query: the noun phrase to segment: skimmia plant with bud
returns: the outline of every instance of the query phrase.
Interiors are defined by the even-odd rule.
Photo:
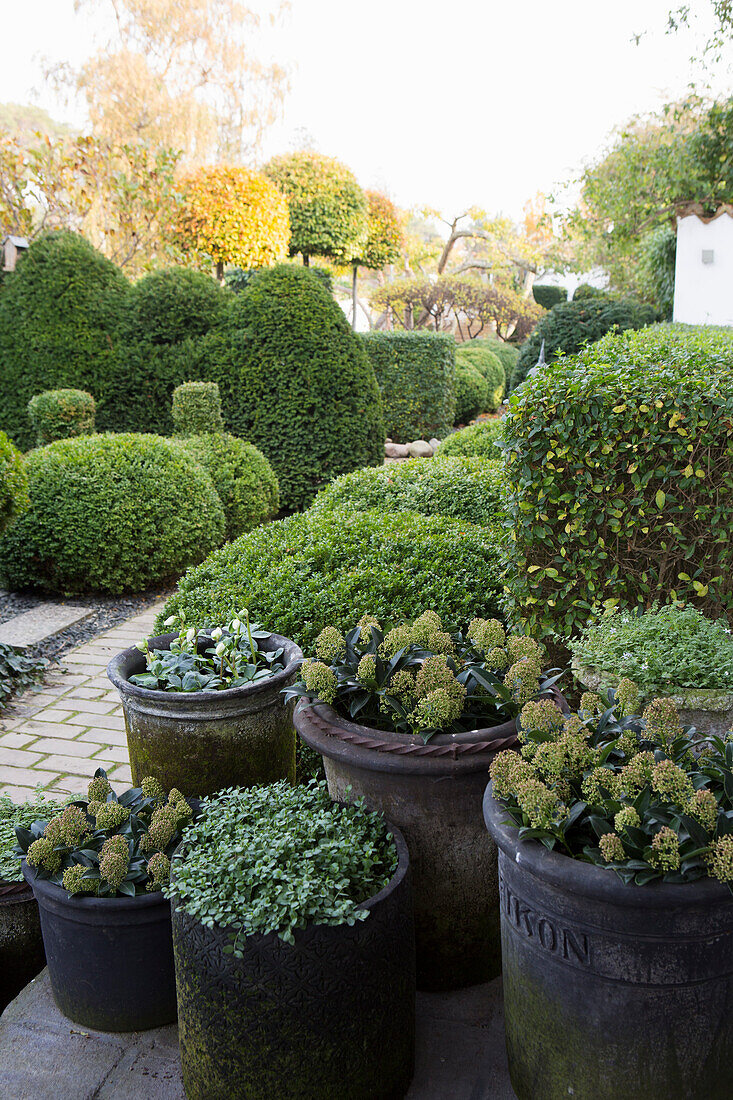
[[[23,856],[39,877],[63,887],[72,895],[92,895],[101,897],[132,896],[160,889],[169,879],[171,854],[179,842],[182,828],[192,819],[192,810],[183,795],[173,788],[167,795],[158,781],[150,777],[143,779],[141,787],[127,790],[118,797],[113,790],[103,769],[98,769],[88,788],[87,798],[68,803],[62,811],[49,818],[39,818],[26,827],[16,827],[15,857]]]
[[[521,753],[502,752],[492,762],[491,775],[494,797],[505,806],[522,839],[533,839],[574,858],[613,869],[624,882],[642,885],[657,879],[680,884],[708,876],[733,886],[733,734],[693,739],[690,730],[684,730],[671,699],[654,698],[639,716],[639,690],[634,682],[624,678],[608,696],[585,692],[577,715],[563,716],[544,700],[527,703],[520,712]]]
[[[260,649],[258,642],[271,636],[258,624],[250,622],[248,611],[244,608],[225,626],[202,630],[187,625],[184,611],[165,620],[166,627],[178,624],[179,636],[171,642],[169,650],[149,649],[147,638],[137,646],[146,658],[146,672],[130,676],[130,682],[140,687],[169,692],[186,692],[220,690],[240,687],[266,679],[284,667],[282,648],[271,651]]]
[[[300,681],[284,692],[286,698],[304,697],[333,705],[338,712],[373,728],[422,736],[426,742],[437,733],[458,733],[495,726],[515,717],[524,702],[547,695],[560,674],[542,676],[542,647],[528,636],[508,635],[498,620],[473,619],[465,631],[447,632],[435,611],[427,611],[411,624],[405,623],[384,632],[379,622],[368,614],[345,636],[332,626],[323,630],[316,641],[315,657],[303,662]]]

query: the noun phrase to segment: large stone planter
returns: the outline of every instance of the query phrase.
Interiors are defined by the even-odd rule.
[[[156,777],[167,791],[175,786],[187,796],[202,797],[228,787],[265,784],[284,779],[295,782],[295,737],[292,721],[292,702],[284,703],[280,691],[294,682],[304,654],[292,640],[273,634],[259,644],[266,652],[283,647],[286,667],[267,680],[249,686],[218,691],[171,693],[143,688],[129,682],[129,676],[145,671],[145,656],[133,646],[112,658],[106,672],[120,694],[123,706],[133,782],[136,786],[147,774]],[[149,640],[150,648],[166,649],[177,634],[169,634]]]
[[[38,906],[31,889],[25,882],[11,883],[0,880],[0,1014],[15,996],[45,967],[45,961]]]
[[[707,880],[685,885],[657,884],[625,886],[614,872],[548,850],[537,841],[518,841],[518,828],[506,823],[507,811],[493,799],[490,784],[483,804],[487,827],[499,849],[505,1019],[511,1081],[518,1100],[628,1100],[726,1100],[731,1094],[730,1069],[733,1052],[733,896],[726,886]]]
[[[224,952],[230,941],[227,929],[206,927],[172,903],[181,1058],[186,1096],[192,1100],[401,1100],[413,1075],[415,1031],[415,965],[408,854],[403,837],[394,829],[400,863],[388,886],[362,905],[371,915],[351,926],[311,925],[295,932],[295,944],[287,944],[274,934],[248,936],[242,941],[243,958]]]
[[[425,745],[420,737],[373,730],[344,720],[328,705],[301,700],[295,711],[295,726],[304,742],[323,756],[331,798],[341,801],[363,800],[403,830],[412,866],[417,952],[417,982],[420,989],[453,989],[490,980],[501,971],[496,850],[483,825],[481,805],[490,765],[496,753],[517,743],[515,722],[459,735],[438,735]]]
[[[686,726],[694,726],[700,735],[716,734],[721,735],[733,728],[733,693],[715,689],[686,689],[671,687],[646,690],[643,696],[645,703],[656,697],[667,697],[672,700],[678,711],[682,724]],[[620,677],[614,674],[597,671],[574,660],[572,666],[573,673],[580,683],[592,691],[615,689],[618,684]]]

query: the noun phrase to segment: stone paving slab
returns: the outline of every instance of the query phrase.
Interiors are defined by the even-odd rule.
[[[123,787],[131,782],[121,704],[105,673],[106,664],[115,653],[151,634],[155,619],[165,602],[159,602],[65,655],[60,668],[51,670],[39,690],[25,692],[0,717],[0,792],[19,802],[31,798],[38,784],[51,797],[60,798],[85,793],[89,778],[102,766],[115,784]]]
[[[43,641],[52,635],[91,616],[94,612],[93,608],[84,606],[53,603],[41,603],[34,608],[11,618],[0,625],[0,642],[21,649],[26,649]]]
[[[0,1098],[8,1100],[185,1100],[181,1075],[176,1026],[145,1032],[113,1035],[84,1029],[64,1018],[53,1002],[46,970],[11,1003],[0,1018]],[[516,1100],[509,1079],[504,1040],[501,980],[451,994],[417,994],[417,1044],[415,1076],[405,1100]]]

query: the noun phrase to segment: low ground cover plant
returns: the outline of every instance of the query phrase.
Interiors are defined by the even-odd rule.
[[[673,883],[691,882],[707,876],[733,885],[733,734],[692,742],[683,729],[671,699],[653,699],[638,718],[639,691],[632,681],[625,679],[606,697],[585,693],[578,713],[566,718],[545,702],[529,702],[520,713],[522,753],[501,752],[490,766],[493,792],[519,830],[519,839],[536,839],[550,849],[601,867],[612,868],[624,882],[642,885],[657,880]]]
[[[501,459],[501,450],[496,444],[502,434],[503,419],[496,418],[473,424],[453,433],[443,440],[438,449],[436,457],[441,457],[457,455],[480,457],[497,460]]]
[[[17,840],[15,827],[28,828],[36,821],[46,819],[52,814],[62,810],[62,804],[49,800],[39,791],[32,799],[22,803],[13,803],[9,797],[0,795],[0,885],[9,882],[22,882],[23,878],[19,861],[15,851]]]
[[[95,429],[96,405],[92,395],[80,389],[57,389],[48,390],[34,396],[28,404],[28,413],[31,424],[36,434],[36,442],[39,447],[60,439],[92,434]]]
[[[359,907],[386,886],[397,868],[397,850],[381,815],[367,810],[362,803],[339,805],[331,802],[325,782],[294,786],[281,782],[267,786],[242,789],[232,788],[202,800],[200,816],[184,831],[184,848],[174,861],[173,880],[165,892],[190,915],[208,927],[216,925],[232,930],[228,950],[241,958],[244,937],[275,932],[285,943],[294,944],[296,931],[309,925],[349,925],[368,918],[369,910]]]
[[[31,686],[42,678],[48,663],[46,659],[28,656],[8,645],[0,642],[0,711],[4,708],[10,696]]]
[[[378,620],[367,614],[345,635],[332,626],[324,629],[316,640],[315,657],[304,662],[300,680],[283,694],[288,698],[316,699],[334,706],[338,712],[374,728],[421,735],[427,743],[436,733],[458,733],[495,726],[512,719],[527,700],[547,694],[558,677],[542,675],[543,649],[528,636],[508,635],[499,620],[472,619],[465,631],[448,631],[435,611],[428,610],[412,623],[403,623],[384,632]]]
[[[169,649],[150,649],[147,637],[138,646],[146,659],[146,672],[130,676],[130,682],[140,687],[170,692],[214,691],[240,687],[269,678],[284,667],[282,648],[270,651],[261,650],[257,642],[270,637],[270,632],[250,621],[248,609],[243,609],[223,626],[203,631],[187,624],[185,612],[166,620],[164,626],[169,627],[179,623],[179,637],[171,641]]]
[[[103,769],[98,769],[88,787],[87,797],[68,803],[60,813],[16,827],[16,858],[24,857],[39,877],[62,887],[71,895],[91,895],[100,897],[133,896],[160,889],[169,880],[171,856],[180,839],[182,828],[192,819],[192,810],[182,793],[174,789],[166,795],[158,781],[147,776],[140,786],[116,795]]]
[[[618,679],[628,677],[636,682],[645,695],[655,691],[668,691],[672,688],[703,688],[733,691],[733,635],[726,619],[710,620],[693,606],[673,603],[662,607],[656,606],[641,614],[615,609],[591,621],[571,647],[574,658],[584,666]]]

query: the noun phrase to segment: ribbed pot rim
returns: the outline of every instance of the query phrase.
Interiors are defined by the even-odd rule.
[[[361,725],[344,718],[329,704],[302,699],[295,716],[299,710],[312,707],[332,725],[360,734],[366,735],[378,740],[392,740],[399,744],[420,746],[424,744],[423,739],[417,735],[381,730]],[[516,719],[512,719],[500,725],[467,731],[459,734],[438,734],[432,737],[428,744],[434,746],[459,745],[507,737],[516,732]]]
[[[39,878],[35,870],[23,859],[21,865],[24,876],[34,895],[50,902],[56,909],[65,908],[73,912],[90,914],[95,913],[115,914],[129,912],[138,912],[155,907],[167,902],[162,893],[158,891],[127,897],[96,897],[85,895],[81,896],[77,895],[70,896],[64,888],[44,879]]]
[[[0,891],[3,887],[12,886],[18,888],[6,893],[0,893],[0,906],[21,903],[26,903],[33,898],[33,892],[30,886],[26,881],[6,880],[0,878]]]
[[[114,656],[107,665],[107,676],[121,695],[131,697],[143,703],[153,704],[171,711],[199,709],[205,712],[215,703],[224,706],[230,702],[235,703],[242,699],[251,699],[266,693],[275,694],[285,686],[303,659],[303,652],[293,640],[272,632],[266,640],[266,645],[272,644],[273,650],[282,647],[287,661],[286,667],[265,680],[235,688],[211,691],[187,692],[167,692],[132,684],[122,671],[126,663],[138,660],[142,662],[139,671],[144,671],[145,665],[143,654],[134,646],[127,648]],[[150,649],[167,649],[178,634],[174,632],[167,634],[148,638]]]
[[[725,885],[708,879],[686,884],[652,882],[642,886],[623,883],[613,870],[586,863],[558,852],[549,850],[537,840],[519,840],[517,827],[512,823],[507,824],[508,812],[493,796],[491,781],[484,794],[483,807],[484,819],[488,830],[498,847],[510,861],[543,882],[571,896],[578,895],[603,903],[632,908],[670,909],[688,905],[710,904],[727,902],[733,908],[733,895]]]

